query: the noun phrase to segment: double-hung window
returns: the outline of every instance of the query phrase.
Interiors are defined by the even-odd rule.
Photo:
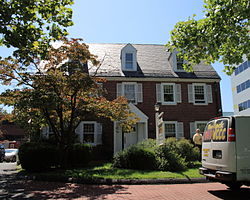
[[[136,103],[136,84],[124,84],[124,95],[127,99],[129,102]]]
[[[92,122],[88,123],[83,123],[83,142],[86,143],[94,143],[95,129],[95,123],[91,123]]]
[[[130,70],[134,69],[133,68],[133,53],[126,53],[125,56],[125,69]]]
[[[196,105],[207,105],[209,103],[213,103],[212,90],[212,85],[207,84],[203,83],[193,83],[188,85],[188,97],[189,103],[192,103]]]
[[[179,139],[184,137],[183,122],[171,121],[165,121],[164,124],[164,128],[165,138],[172,137],[174,137],[179,138]]]
[[[199,104],[203,104],[206,103],[205,92],[205,85],[194,85],[194,102]]]
[[[184,71],[183,67],[184,61],[184,60],[180,58],[180,57],[176,55],[176,67],[177,71]]]
[[[164,84],[162,85],[163,89],[163,102],[166,103],[174,103],[175,101],[175,93],[174,84]]]
[[[156,84],[156,100],[158,103],[162,103],[164,105],[170,104],[171,105],[176,105],[177,103],[181,103],[181,84],[169,83],[162,83],[160,84]]]
[[[78,126],[75,131],[78,136],[79,142],[82,143],[86,143],[94,145],[101,144],[102,142],[102,124],[95,121],[82,121]]]
[[[142,83],[130,82],[124,82],[122,83],[118,83],[117,86],[117,97],[122,96],[124,96],[128,101],[129,102],[136,104],[143,101],[142,87]]]
[[[165,138],[170,137],[175,137],[176,135],[176,131],[177,127],[176,122],[166,122],[164,127],[165,129]]]

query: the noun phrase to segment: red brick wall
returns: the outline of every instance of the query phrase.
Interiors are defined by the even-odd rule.
[[[221,105],[220,88],[219,83],[215,82],[211,83],[206,83],[211,85],[212,89],[213,103],[206,105],[194,105],[188,102],[188,84],[192,84],[185,82],[178,82],[178,84],[181,84],[181,91],[182,103],[178,103],[177,105],[160,105],[160,112],[165,112],[163,117],[164,121],[178,121],[184,123],[184,133],[186,138],[189,138],[190,131],[190,127],[189,123],[196,121],[206,121],[216,116],[220,116],[222,111],[221,109]],[[137,106],[143,113],[149,117],[148,122],[148,134],[150,138],[155,138],[155,115],[154,106],[156,103],[156,84],[161,82],[136,82],[143,84],[143,103],[138,103]],[[116,87],[117,81],[108,81],[104,84],[104,88],[106,88],[108,93],[107,98],[111,100],[116,98]],[[105,139],[110,145],[113,141],[113,126],[109,125],[103,129]],[[112,137],[109,139],[107,138]]]

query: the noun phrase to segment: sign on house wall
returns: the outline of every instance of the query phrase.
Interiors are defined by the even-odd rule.
[[[157,111],[155,115],[156,117],[155,116],[156,120],[156,140],[158,145],[160,145],[164,143],[165,138],[164,134],[164,130],[163,115],[165,113],[161,112],[160,115]]]

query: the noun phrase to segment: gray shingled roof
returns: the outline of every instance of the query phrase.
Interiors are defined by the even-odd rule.
[[[128,44],[89,44],[89,49],[91,53],[98,56],[98,60],[102,62],[97,72],[97,76],[110,77],[158,77],[181,78],[198,78],[221,79],[217,73],[211,65],[207,65],[201,64],[194,67],[194,73],[180,72],[174,72],[172,68],[168,59],[170,52],[166,51],[166,47],[163,45],[139,44],[132,44],[137,50],[137,72],[123,72],[121,68],[121,60],[120,56],[122,48]],[[90,66],[89,73],[94,73],[97,68]]]

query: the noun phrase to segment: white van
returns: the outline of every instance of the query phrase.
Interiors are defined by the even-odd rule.
[[[232,116],[230,117],[223,117],[209,121],[207,124],[203,134],[202,151],[202,167],[199,169],[200,173],[204,175],[210,180],[218,181],[222,183],[227,185],[230,189],[237,189],[244,185],[250,185],[250,116]]]

